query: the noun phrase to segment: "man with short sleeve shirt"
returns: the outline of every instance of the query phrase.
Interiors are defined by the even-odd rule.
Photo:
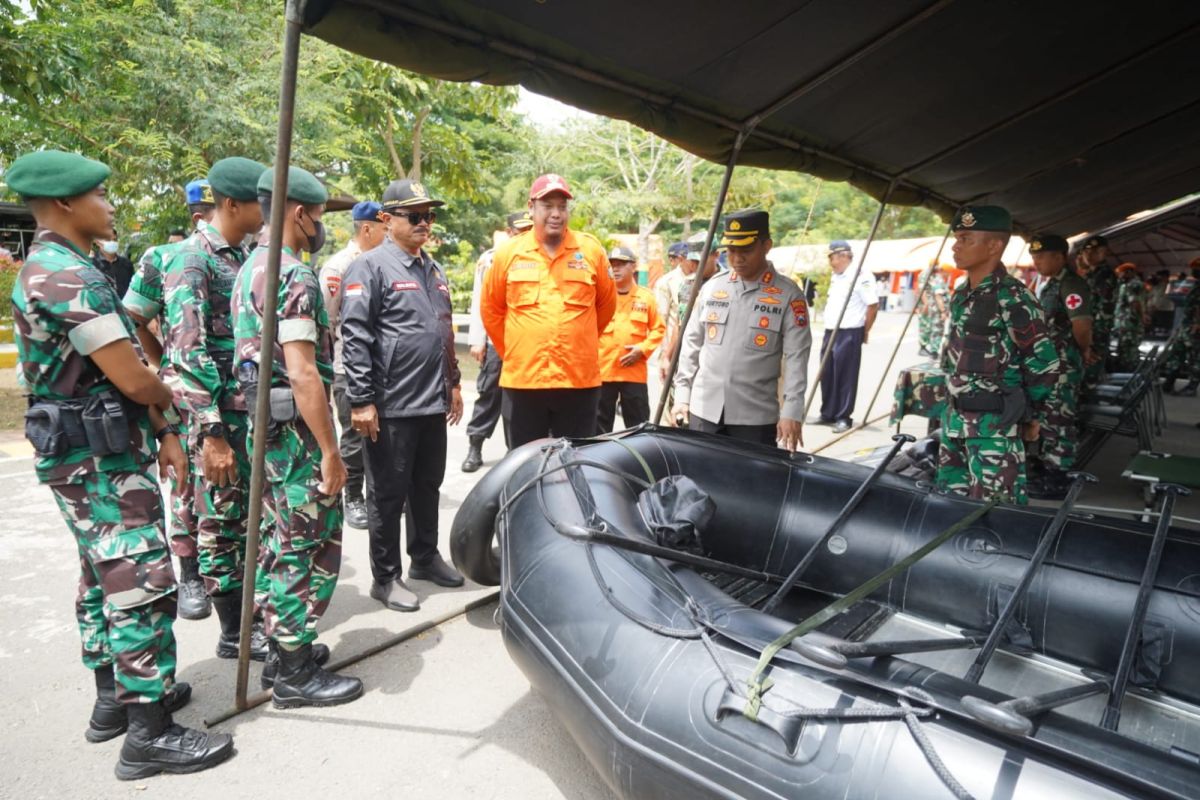
[[[359,529],[368,527],[368,519],[363,493],[364,480],[363,447],[361,438],[350,422],[350,407],[346,397],[346,381],[342,355],[342,338],[340,333],[339,318],[342,299],[342,281],[347,267],[362,253],[373,249],[381,243],[386,235],[386,230],[380,218],[381,205],[373,201],[362,201],[352,208],[353,235],[346,247],[334,254],[321,268],[319,275],[320,285],[334,338],[333,363],[334,374],[333,393],[335,407],[341,429],[340,450],[347,469],[347,479],[344,493],[346,506],[345,521],[351,527]]]
[[[767,211],[743,210],[728,215],[721,244],[726,247],[730,270],[713,276],[702,286],[690,319],[686,320],[674,384],[675,402],[671,417],[693,429],[768,445],[777,444],[791,452],[803,444],[801,426],[811,337],[809,311],[802,289],[790,279],[777,273],[766,257],[772,245]],[[783,374],[782,408],[776,389]]]
[[[832,271],[824,312],[825,329],[821,352],[825,352],[832,336],[833,347],[821,379],[822,399],[819,422],[823,424],[833,424],[835,434],[847,431],[851,427],[853,410],[856,402],[862,347],[866,342],[877,313],[878,296],[871,274],[861,270],[857,276],[849,268],[853,261],[853,253],[848,241],[838,240],[830,243],[828,256]]]

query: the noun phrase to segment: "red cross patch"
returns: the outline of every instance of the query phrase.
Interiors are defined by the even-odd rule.
[[[1076,293],[1072,293],[1067,296],[1064,302],[1067,308],[1071,310],[1077,309],[1083,302],[1082,296]]]

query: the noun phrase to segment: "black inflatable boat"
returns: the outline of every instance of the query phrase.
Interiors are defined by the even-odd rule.
[[[623,798],[1013,798],[1200,797],[1200,535],[1170,525],[1174,489],[1163,488],[1163,516],[1157,525],[1068,513],[1078,486],[1060,511],[984,504],[936,493],[930,486],[868,467],[675,430],[647,427],[609,439],[534,443],[512,453],[479,482],[460,508],[451,535],[456,565],[478,583],[501,584],[501,626],[508,651],[615,792]]]

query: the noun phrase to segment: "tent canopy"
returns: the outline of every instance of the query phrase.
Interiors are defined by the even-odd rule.
[[[1200,197],[1189,197],[1150,213],[1138,215],[1101,231],[1107,238],[1114,256],[1120,261],[1131,261],[1147,272],[1165,269],[1175,272],[1186,268],[1194,258],[1200,257]]]
[[[1200,182],[1200,79],[1194,55],[1200,46],[1200,2],[1165,0],[1133,7],[1123,3],[1082,4],[1055,0],[984,3],[949,0],[835,0],[659,3],[540,0],[306,0],[303,21],[308,32],[353,52],[442,79],[522,86],[595,113],[633,122],[708,160],[725,163],[746,121],[764,117],[742,149],[739,164],[807,172],[831,180],[845,180],[881,199],[895,181],[889,202],[926,205],[947,218],[960,203],[983,201],[1007,206],[1023,230],[1070,234],[1098,228],[1192,192]]]

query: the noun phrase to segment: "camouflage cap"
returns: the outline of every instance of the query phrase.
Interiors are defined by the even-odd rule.
[[[322,184],[311,172],[295,166],[290,166],[287,175],[287,190],[286,195],[288,199],[308,205],[324,204],[328,199],[328,192]],[[272,195],[274,183],[274,167],[264,170],[258,179],[257,184],[257,195]]]
[[[247,158],[234,156],[219,160],[211,166],[207,179],[213,191],[226,197],[241,201],[256,200],[258,193],[257,185],[260,177],[267,168],[262,164]]]
[[[110,176],[111,170],[107,165],[75,153],[70,153],[58,150],[45,150],[23,155],[12,162],[5,173],[5,179],[10,189],[25,198],[43,197],[50,198],[64,198],[77,196],[96,188]]]
[[[1032,237],[1029,241],[1029,249],[1030,253],[1046,252],[1057,252],[1065,254],[1069,251],[1069,244],[1065,238],[1056,234],[1039,234]]]
[[[968,206],[962,208],[956,215],[952,224],[953,231],[975,231],[1011,233],[1013,228],[1011,215],[1007,209],[999,206]]]

